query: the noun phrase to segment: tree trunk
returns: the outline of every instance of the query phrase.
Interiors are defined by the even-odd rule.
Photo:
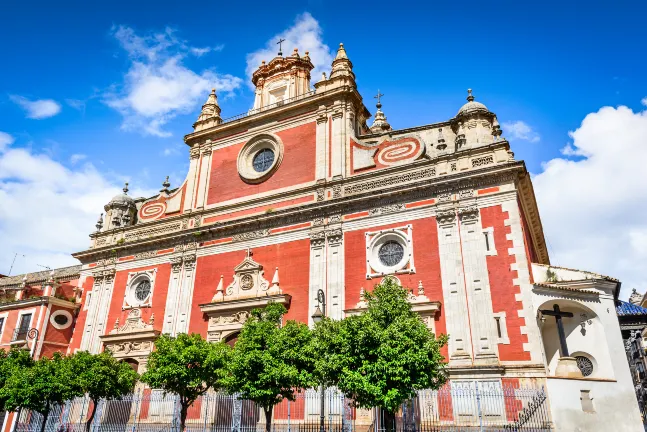
[[[91,413],[86,422],[86,432],[90,432],[91,428],[96,412],[98,401],[92,400],[93,407]]]
[[[186,420],[188,411],[188,407],[189,403],[184,401],[181,401],[180,422],[180,431],[183,432],[186,430]]]
[[[40,432],[45,432],[45,430],[49,413],[49,403],[48,405],[48,409],[44,412],[42,413],[43,417]]]
[[[385,410],[382,411],[383,415],[383,430],[386,432],[395,432],[396,430],[396,422],[395,413],[392,413]]]
[[[272,416],[273,406],[268,407],[270,408],[262,408],[264,409],[266,425],[265,426],[265,431],[267,432],[271,432],[272,420]]]

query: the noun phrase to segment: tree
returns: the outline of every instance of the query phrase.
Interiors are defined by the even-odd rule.
[[[230,347],[223,343],[210,343],[206,341],[198,334],[178,334],[177,338],[162,334],[155,342],[155,349],[148,359],[147,370],[140,379],[152,388],[164,390],[165,394],[172,393],[179,395],[180,407],[180,430],[184,432],[188,408],[193,404],[197,398],[205,393],[211,388],[221,388],[227,362],[230,355]]]
[[[227,389],[232,393],[239,393],[241,398],[251,400],[264,409],[266,431],[270,432],[273,407],[284,399],[295,401],[295,392],[309,387],[314,383],[312,375],[314,364],[310,350],[311,346],[311,332],[307,325],[290,320],[281,327],[282,316],[287,312],[283,304],[271,303],[264,309],[253,310],[250,318],[246,321],[236,342],[229,366],[229,374],[226,381]]]
[[[7,397],[5,389],[7,389],[5,385],[8,379],[13,375],[15,371],[24,368],[28,368],[33,365],[33,361],[28,350],[14,348],[7,352],[4,350],[0,350],[0,411],[6,411],[5,402]]]
[[[31,367],[21,368],[15,368],[5,384],[3,392],[6,396],[5,408],[10,411],[15,411],[19,409],[26,409],[40,413],[43,417],[40,431],[44,432],[49,414],[56,405],[60,405],[75,397],[82,396],[83,392],[78,385],[72,372],[69,358],[63,356],[59,353],[55,353],[51,358],[43,357],[32,363]]]
[[[402,404],[416,395],[416,391],[427,388],[436,389],[445,384],[444,360],[439,350],[446,342],[446,336],[436,337],[427,327],[418,314],[412,311],[411,305],[408,301],[408,291],[399,286],[393,279],[387,278],[383,283],[376,285],[373,292],[364,294],[368,309],[361,314],[348,317],[340,321],[325,319],[316,325],[314,332],[313,349],[317,352],[315,374],[322,384],[336,386],[360,408],[380,407],[384,412],[385,429],[392,430],[395,426],[395,415]]]
[[[86,422],[86,431],[90,430],[96,411],[97,405],[101,399],[118,399],[132,392],[139,376],[129,364],[117,361],[109,351],[94,355],[86,351],[80,351],[70,357],[69,361],[78,386],[93,402],[92,411]]]

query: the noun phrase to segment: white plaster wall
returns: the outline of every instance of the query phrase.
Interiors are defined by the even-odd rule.
[[[548,378],[547,383],[547,391],[549,398],[552,418],[556,432],[644,432],[638,409],[636,398],[632,386],[627,387],[622,382],[605,382]],[[595,412],[593,413],[583,412],[580,398],[581,390],[589,390]]]

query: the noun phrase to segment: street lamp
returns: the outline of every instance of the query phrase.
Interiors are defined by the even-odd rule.
[[[312,319],[315,324],[321,322],[326,316],[326,304],[324,291],[322,289],[318,289],[317,296],[318,304],[312,316]],[[325,391],[323,383],[320,383],[320,432],[325,432]]]

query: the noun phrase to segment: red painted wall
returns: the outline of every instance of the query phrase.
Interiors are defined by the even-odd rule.
[[[513,247],[512,241],[506,239],[506,234],[511,233],[511,228],[505,225],[505,221],[508,217],[508,213],[503,211],[501,205],[481,209],[481,218],[483,228],[493,227],[494,241],[498,255],[487,256],[487,262],[492,301],[493,312],[506,312],[506,323],[510,344],[498,344],[499,354],[502,361],[510,360],[511,361],[530,360],[530,353],[523,350],[523,343],[528,342],[527,335],[521,334],[521,327],[526,325],[524,318],[519,317],[517,311],[523,309],[523,304],[515,299],[515,294],[520,293],[520,287],[513,285],[513,279],[517,278],[517,272],[510,269],[511,264],[516,262],[515,255],[508,255],[508,249]]]
[[[411,224],[413,228],[412,234],[413,238],[414,266],[415,264],[416,274],[408,274],[396,275],[400,280],[403,286],[417,292],[418,282],[422,280],[426,296],[433,301],[443,302],[437,227],[435,218],[422,219],[372,227],[364,230],[351,231],[344,234],[345,256],[345,304],[347,309],[353,308],[359,300],[361,287],[368,291],[382,280],[378,278],[366,280],[366,251],[365,232],[372,232],[386,229],[402,227]],[[437,334],[446,334],[446,327],[443,309],[441,304],[441,309],[435,323]],[[447,346],[443,350],[443,355],[447,357]]]
[[[309,258],[310,252],[310,242],[308,239],[257,248],[253,249],[253,259],[263,266],[264,278],[271,282],[277,266],[279,270],[280,286],[284,294],[292,295],[291,305],[285,318],[308,323]],[[241,263],[246,256],[246,251],[242,250],[197,258],[196,276],[189,329],[190,333],[198,333],[206,337],[207,329],[207,321],[200,309],[199,304],[211,303],[221,276],[223,274],[225,287],[233,281],[234,267]]]
[[[244,143],[233,145],[219,149],[213,152],[207,204],[217,203],[299,184],[314,181],[315,175],[316,128],[316,122],[302,125],[275,133],[282,139],[284,147],[284,157],[278,169],[268,180],[256,185],[245,183],[239,176],[237,166],[237,157]]]
[[[80,310],[73,326],[73,332],[68,351],[69,354],[74,353],[74,350],[79,349],[87,317],[87,310],[84,310],[87,305],[87,295],[92,289],[94,279],[90,276],[85,278],[81,284],[80,284],[83,290],[81,298],[81,302],[82,306]]]
[[[159,265],[142,267],[134,269],[123,270],[116,273],[111,303],[106,326],[106,332],[112,330],[115,322],[118,317],[120,325],[123,325],[129,313],[130,309],[122,311],[123,301],[126,292],[128,275],[130,273],[158,268],[153,288],[152,303],[152,307],[146,308],[141,308],[143,321],[148,322],[153,313],[157,318],[154,322],[154,329],[161,331],[163,323],[164,312],[168,290],[171,268],[169,263]]]

